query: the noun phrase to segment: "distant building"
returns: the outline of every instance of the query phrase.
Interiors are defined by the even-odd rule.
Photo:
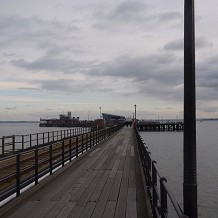
[[[116,115],[110,114],[102,113],[103,119],[106,126],[111,126],[121,124],[126,122],[126,118],[123,116]]]

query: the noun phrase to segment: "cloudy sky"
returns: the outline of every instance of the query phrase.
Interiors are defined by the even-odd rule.
[[[70,110],[74,116],[79,116],[83,119],[87,119],[90,110],[90,118],[99,118],[99,107],[103,108],[101,112],[120,114],[127,116],[132,116],[134,109],[134,104],[137,104],[139,118],[155,119],[160,118],[181,118],[183,114],[183,15],[184,1],[174,0],[79,0],[0,0],[0,120],[37,120],[41,117],[45,118],[58,117],[59,113],[65,113]],[[197,117],[218,117],[218,36],[217,19],[218,3],[214,0],[197,0],[196,5],[196,53]]]

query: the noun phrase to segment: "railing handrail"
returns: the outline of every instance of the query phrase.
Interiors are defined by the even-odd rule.
[[[4,157],[7,152],[14,153],[15,153],[19,150],[23,150],[30,147],[38,146],[41,144],[49,143],[50,141],[61,140],[65,138],[81,134],[87,132],[89,132],[95,129],[94,127],[78,127],[76,128],[72,128],[59,130],[36,133],[20,135],[1,136],[0,140],[0,157]],[[11,148],[6,149],[6,147],[10,147],[11,145]],[[18,147],[20,146],[21,148]]]
[[[183,212],[181,208],[169,186],[165,177],[161,177],[161,176],[157,169],[155,165],[156,161],[152,160],[150,153],[139,133],[137,129],[135,127],[135,130],[139,152],[146,182],[147,188],[154,217],[158,217],[161,216],[161,218],[166,217],[167,217],[168,210],[167,203],[167,196],[168,196],[178,217],[181,218],[189,218]],[[159,178],[160,190],[158,193],[157,186],[157,177]]]

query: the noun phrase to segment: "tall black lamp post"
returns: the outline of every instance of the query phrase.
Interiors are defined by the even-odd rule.
[[[100,111],[100,120],[101,118],[101,107],[99,107]]]
[[[137,123],[136,112],[136,104],[134,105],[135,109],[135,129],[137,127]]]
[[[197,181],[196,158],[196,105],[195,82],[195,33],[194,10],[194,0],[185,0],[184,13],[184,174],[183,193],[184,209],[184,213],[191,218],[198,218],[197,199]]]

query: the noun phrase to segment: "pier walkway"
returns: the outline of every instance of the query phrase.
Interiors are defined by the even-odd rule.
[[[44,217],[58,217],[62,218],[67,217],[82,217],[86,218],[91,217],[95,218],[108,217],[132,217],[151,217],[151,213],[148,198],[144,189],[134,131],[132,128],[125,127],[107,139],[85,153],[78,158],[69,163],[63,168],[57,171],[52,175],[44,180],[36,186],[33,187],[0,209],[0,217],[14,217],[18,218],[33,217],[37,218]]]

